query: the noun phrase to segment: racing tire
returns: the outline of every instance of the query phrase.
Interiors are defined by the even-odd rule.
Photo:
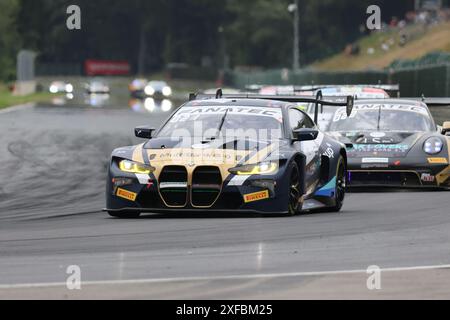
[[[108,214],[112,217],[122,219],[132,219],[139,218],[141,214],[140,212],[126,212],[128,213],[114,212],[108,211]]]
[[[294,216],[301,213],[303,204],[302,200],[301,187],[301,178],[300,171],[297,164],[295,162],[291,164],[288,172],[290,172],[289,181],[289,195],[288,212],[288,216]]]
[[[327,208],[323,211],[328,212],[340,212],[343,206],[345,198],[346,190],[346,186],[347,170],[345,160],[343,156],[339,157],[336,173],[336,182],[335,197],[335,206]]]

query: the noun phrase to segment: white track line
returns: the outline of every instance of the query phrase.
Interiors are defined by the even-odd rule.
[[[125,280],[95,281],[82,281],[82,286],[103,285],[118,285],[141,284],[163,283],[178,282],[201,281],[234,280],[247,280],[269,278],[303,277],[312,276],[320,276],[333,275],[350,274],[367,273],[367,270],[344,270],[340,271],[303,272],[284,273],[264,274],[238,275],[218,276],[188,277],[149,279]],[[0,290],[9,289],[15,289],[38,288],[66,286],[66,283],[44,283],[24,284],[0,285]],[[436,265],[432,266],[425,266],[405,267],[387,268],[381,269],[381,272],[417,271],[426,270],[450,269],[450,265]]]

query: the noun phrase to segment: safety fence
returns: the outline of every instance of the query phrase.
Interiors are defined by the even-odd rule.
[[[401,96],[419,96],[424,95],[430,97],[450,97],[450,63],[446,63],[441,65],[383,70],[377,71],[330,72],[307,70],[295,72],[285,69],[252,72],[234,71],[227,72],[225,79],[227,84],[233,86],[240,88],[244,88],[249,85],[255,84],[266,85],[297,85],[358,84],[400,84]]]
[[[83,76],[84,72],[83,64],[79,63],[42,63],[38,61],[35,66],[36,70],[36,76]]]

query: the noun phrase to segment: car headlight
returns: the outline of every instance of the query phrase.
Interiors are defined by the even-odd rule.
[[[73,85],[70,84],[66,84],[65,87],[65,91],[68,93],[72,93],[73,91]]]
[[[433,155],[441,152],[443,148],[443,144],[442,140],[436,137],[432,137],[432,138],[427,139],[424,144],[423,149],[427,154]]]
[[[172,89],[169,87],[167,86],[163,88],[162,91],[163,95],[167,97],[171,95],[172,95]]]
[[[155,168],[138,163],[131,161],[127,160],[123,160],[119,162],[119,167],[121,171],[130,173],[145,174],[149,174],[153,172],[154,172]]]
[[[161,109],[163,112],[167,112],[171,110],[173,105],[171,101],[166,99],[164,99],[161,104]]]
[[[146,86],[145,88],[145,92],[146,94],[152,96],[150,95],[154,95],[155,91],[155,89],[151,86]]]
[[[278,164],[274,162],[262,162],[264,163],[260,163],[251,165],[245,165],[229,169],[229,172],[233,174],[240,175],[266,175],[275,173],[278,169]]]

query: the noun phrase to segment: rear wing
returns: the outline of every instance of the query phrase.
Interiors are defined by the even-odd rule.
[[[307,96],[283,95],[273,95],[245,94],[233,94],[223,95],[221,89],[218,89],[215,95],[201,94],[193,94],[195,93],[189,95],[189,101],[199,100],[218,99],[257,99],[281,101],[285,102],[300,103],[310,103],[315,105],[314,114],[314,121],[317,125],[319,113],[319,108],[323,106],[327,106],[346,107],[346,111],[348,116],[350,116],[353,110],[354,102],[354,97],[350,96],[336,98],[331,101],[327,100],[323,100],[323,96],[320,90],[317,93],[315,97]]]
[[[401,98],[404,99],[409,100],[420,101],[428,105],[429,106],[437,107],[450,106],[450,97],[429,98],[424,97],[418,98],[419,97],[416,97],[412,98]]]

